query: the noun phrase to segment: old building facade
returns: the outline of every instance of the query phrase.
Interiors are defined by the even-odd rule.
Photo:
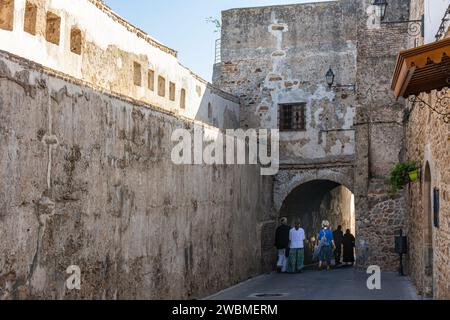
[[[412,105],[390,88],[399,52],[427,43],[421,35],[410,36],[407,24],[392,22],[419,18],[427,7],[426,0],[389,0],[389,9],[382,21],[372,0],[347,0],[226,10],[222,15],[221,61],[215,65],[212,85],[179,63],[177,53],[121,18],[100,0],[65,1],[61,0],[0,0],[0,239],[0,299],[52,298],[67,299],[199,298],[274,268],[274,232],[280,216],[301,220],[310,241],[315,235],[323,219],[352,230],[357,239],[357,268],[378,265],[385,271],[398,269],[399,257],[394,251],[394,236],[402,229],[409,239],[406,269],[421,294],[450,299],[449,270],[450,128],[446,118],[431,110],[444,106],[433,91],[420,96],[434,108],[419,104]],[[262,177],[258,165],[212,165],[178,166],[171,161],[172,132],[182,127],[192,133],[199,127],[204,137],[215,137],[227,129],[280,129],[280,170],[275,177]],[[385,181],[395,163],[408,160],[418,161],[422,170],[421,178],[393,196],[389,194]],[[65,287],[66,269],[73,264],[81,268],[84,286],[77,292]],[[445,24],[440,35],[447,38]]]
[[[279,215],[303,220],[309,236],[313,237],[318,230],[321,218],[329,218],[335,228],[339,223],[357,233],[359,267],[375,264],[391,270],[397,268],[399,258],[393,251],[394,232],[405,226],[405,200],[402,195],[392,198],[387,194],[384,181],[392,166],[400,160],[404,139],[402,120],[403,105],[395,100],[389,89],[390,80],[395,64],[395,57],[400,49],[406,48],[408,39],[404,27],[397,26],[386,28],[381,26],[371,1],[340,1],[228,10],[222,13],[221,63],[215,66],[214,84],[242,98],[244,104],[241,114],[241,125],[245,127],[280,128],[280,173],[275,177],[273,194],[274,208]],[[409,1],[396,1],[390,7],[390,16],[395,19],[409,12]],[[334,84],[328,85],[326,76],[329,69],[334,75]],[[333,202],[343,204],[345,210],[329,205]],[[310,189],[318,198],[313,199],[304,191]],[[327,207],[323,203],[331,196],[332,200]],[[338,218],[329,215],[339,213]]]

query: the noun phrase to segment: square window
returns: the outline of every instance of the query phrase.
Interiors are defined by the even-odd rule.
[[[305,111],[306,107],[306,103],[298,103],[296,104],[283,104],[279,105],[279,125],[280,131],[306,131],[306,113]]]

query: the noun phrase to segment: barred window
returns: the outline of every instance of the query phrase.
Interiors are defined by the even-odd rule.
[[[298,103],[296,104],[283,104],[279,105],[279,118],[280,122],[279,125],[280,131],[302,131],[306,130],[306,113],[305,111],[306,107],[306,103]]]

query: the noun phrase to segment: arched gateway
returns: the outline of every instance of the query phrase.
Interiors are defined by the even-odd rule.
[[[296,220],[300,220],[302,226],[305,230],[306,237],[305,248],[305,263],[311,263],[311,253],[317,233],[320,229],[322,220],[328,220],[334,230],[338,225],[342,226],[343,230],[350,229],[353,234],[355,233],[355,205],[354,196],[352,192],[352,167],[346,167],[342,168],[332,168],[296,171],[284,171],[276,178],[275,188],[277,196],[275,200],[275,206],[279,217],[287,217],[290,225]]]
[[[314,242],[317,232],[320,230],[321,220],[329,220],[334,230],[338,225],[342,226],[343,230],[350,229],[353,234],[355,234],[355,205],[353,191],[353,172],[352,167],[348,167],[307,170],[289,170],[281,172],[275,180],[274,192],[274,204],[279,217],[287,217],[290,224],[299,219],[303,228],[305,229],[307,240],[305,244],[305,262],[310,264],[311,256],[310,252],[313,248]]]

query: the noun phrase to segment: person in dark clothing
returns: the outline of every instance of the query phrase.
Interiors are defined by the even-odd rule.
[[[341,260],[342,246],[344,234],[343,235],[342,227],[340,224],[335,231],[333,233],[333,238],[335,242],[336,247],[334,251],[335,263],[336,267],[337,266],[341,264]]]
[[[287,224],[287,218],[281,218],[280,223],[282,224],[276,229],[275,242],[275,246],[278,250],[278,254],[277,271],[280,272],[286,272],[287,266],[287,257],[288,259],[287,251],[289,246],[289,242],[290,228]]]
[[[355,261],[354,253],[355,243],[355,238],[351,233],[349,229],[347,229],[345,234],[343,238],[343,260],[344,264],[349,265],[353,265]]]

